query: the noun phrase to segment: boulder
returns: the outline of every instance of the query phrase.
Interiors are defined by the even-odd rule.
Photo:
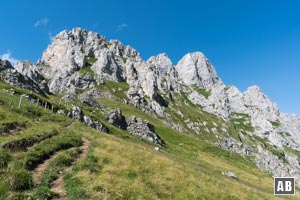
[[[114,109],[108,114],[108,118],[107,119],[109,123],[121,129],[126,130],[127,130],[127,123],[125,118],[122,114],[121,110],[118,107],[117,109]]]
[[[164,142],[155,132],[154,126],[149,122],[145,120],[143,120],[134,116],[133,116],[126,119],[127,121],[128,126],[127,129],[132,135],[139,137],[152,143],[157,144],[161,146],[165,146],[165,144]]]
[[[83,116],[83,122],[87,125],[102,132],[107,133],[109,132],[108,128],[102,124],[98,121],[97,120],[93,120],[89,117],[87,116]]]

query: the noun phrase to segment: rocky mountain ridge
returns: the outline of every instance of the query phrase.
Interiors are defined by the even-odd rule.
[[[222,148],[230,150],[246,156],[251,155],[258,167],[277,176],[294,176],[300,180],[300,157],[298,153],[300,149],[300,116],[282,113],[277,106],[262,91],[258,86],[252,86],[242,93],[234,86],[226,86],[218,76],[216,70],[202,52],[187,53],[175,66],[166,54],[160,54],[144,61],[136,50],[129,46],[124,46],[121,42],[114,40],[107,41],[104,37],[96,33],[74,27],[71,31],[61,31],[44,52],[42,58],[35,64],[25,61],[18,62],[13,67],[5,61],[1,61],[0,70],[1,79],[10,84],[40,93],[63,95],[62,99],[67,100],[75,104],[77,98],[95,108],[100,106],[94,106],[98,98],[114,99],[124,103],[129,103],[149,114],[155,116],[174,129],[191,134],[200,135],[207,134],[215,139],[207,141]],[[164,144],[155,133],[155,127],[141,119],[132,118],[129,123],[132,134],[158,144]],[[96,90],[103,85],[108,85],[113,82],[127,85],[126,89],[118,88],[111,91]],[[191,116],[184,112],[184,107],[193,107],[201,117]],[[111,118],[122,119],[121,112],[115,112]],[[144,131],[146,135],[140,135],[132,129]],[[103,108],[99,108],[100,113]]]

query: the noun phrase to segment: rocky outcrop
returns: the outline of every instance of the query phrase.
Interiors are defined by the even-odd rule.
[[[93,128],[105,133],[108,133],[109,129],[98,121],[99,120],[92,119],[88,116],[84,115],[84,114],[80,107],[76,106],[72,106],[72,109],[66,113],[67,116],[73,119],[80,121]],[[65,114],[65,112],[63,111],[58,111],[58,113]]]
[[[223,149],[225,149],[238,153],[242,155],[253,155],[254,151],[247,145],[243,143],[232,138],[222,138],[220,141],[220,142],[215,143],[215,145]]]
[[[291,154],[282,154],[283,158],[280,158],[269,151],[258,145],[257,148],[258,148],[258,152],[256,155],[255,161],[258,167],[263,170],[271,173],[274,174],[279,177],[296,177],[295,181],[296,181],[297,184],[299,188],[300,184],[300,183],[299,179],[300,175],[299,157]]]
[[[180,92],[181,90],[180,83],[178,79],[178,74],[176,70],[175,71],[175,67],[172,63],[172,62],[167,55],[168,54],[163,53],[162,54],[158,54],[157,56],[150,57],[147,61],[147,63],[154,66],[154,68],[158,69],[157,82],[157,86],[159,90],[163,93],[167,92],[171,92],[175,91],[176,92]]]
[[[52,44],[44,51],[42,59],[37,64],[44,67],[38,68],[44,77],[50,79],[48,84],[50,92],[55,93],[76,93],[76,88],[93,88],[96,84],[101,85],[105,80],[109,80],[119,82],[126,81],[129,85],[131,90],[127,93],[130,100],[137,101],[142,101],[145,97],[149,98],[148,106],[149,112],[153,112],[159,115],[163,114],[163,107],[167,106],[166,102],[157,92],[158,90],[163,91],[174,91],[178,92],[180,88],[178,81],[177,73],[168,57],[163,54],[148,60],[148,62],[143,61],[138,53],[131,46],[125,46],[118,41],[114,40],[108,41],[103,37],[95,33],[74,27],[71,31],[64,31],[58,34],[54,39]],[[90,75],[81,76],[80,74],[84,69],[88,69]]]
[[[127,129],[132,135],[137,136],[152,143],[157,144],[161,146],[164,146],[165,144],[164,142],[155,132],[154,126],[152,124],[145,120],[132,116],[132,117],[127,118],[127,122],[128,126]]]
[[[66,115],[71,118],[79,121],[83,121],[84,114],[83,113],[81,109],[77,106],[72,106],[72,109],[69,111],[68,111]]]
[[[101,47],[105,46],[105,38],[101,36],[94,32],[90,32],[83,30],[79,28],[75,28],[70,31],[63,31],[56,35],[51,45],[44,51],[43,56],[39,63],[50,67],[44,69],[43,72],[47,78],[51,78],[53,74],[62,74],[62,72],[66,73],[71,74],[75,71],[85,66],[86,62],[86,56],[94,57],[99,51]]]
[[[79,94],[79,100],[83,103],[91,107],[97,108],[100,109],[102,109],[106,107],[101,103],[98,102],[93,99],[98,98],[102,95],[104,95],[100,93],[102,92],[100,92],[94,89],[90,90],[81,94],[80,96]],[[110,96],[106,94],[105,96],[108,97]]]
[[[0,72],[7,69],[12,69],[13,68],[10,62],[6,60],[1,60],[0,58]]]
[[[14,69],[8,61],[4,61],[0,60],[0,79],[1,79],[6,83],[13,86],[18,87],[25,89],[27,89],[37,93],[43,96],[45,96],[44,92],[41,89],[37,83],[27,76],[20,73],[15,69]]]
[[[107,119],[109,123],[121,129],[126,130],[127,130],[127,126],[128,126],[125,118],[122,114],[121,110],[118,107],[117,109],[113,109],[108,115]]]
[[[97,120],[94,120],[87,116],[83,116],[83,122],[87,125],[102,132],[107,133],[109,132],[108,128],[102,124]]]
[[[33,64],[28,61],[18,61],[14,66],[15,69],[21,74],[28,77],[36,83],[44,92],[49,93],[49,89],[47,84],[47,80],[43,77],[39,71],[40,69],[39,67]]]
[[[189,53],[182,58],[178,63],[176,66],[176,69],[180,78],[184,83],[188,85],[192,85],[204,88],[209,89],[217,85],[221,85],[223,84],[219,77],[218,77],[216,72],[214,68],[209,61],[204,55],[203,53],[199,52],[195,52],[193,53]]]

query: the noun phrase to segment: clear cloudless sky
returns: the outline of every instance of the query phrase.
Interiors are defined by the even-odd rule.
[[[24,59],[34,62],[41,57],[43,51],[51,41],[51,37],[64,29],[71,29],[75,27],[80,27],[97,32],[109,39],[120,39],[124,44],[133,46],[141,55],[145,59],[162,52],[166,52],[175,65],[180,58],[188,52],[201,51],[210,59],[224,83],[228,85],[235,85],[242,91],[246,90],[249,85],[258,85],[284,112],[300,114],[300,1],[294,0],[187,0],[60,0],[25,0],[3,0],[1,4],[0,19],[1,24],[0,37],[0,55],[9,53],[11,58]]]

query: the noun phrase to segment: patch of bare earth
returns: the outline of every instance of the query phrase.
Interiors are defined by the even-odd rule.
[[[53,198],[53,200],[64,200],[66,195],[66,192],[64,186],[63,180],[64,174],[70,171],[71,171],[72,167],[69,167],[64,170],[65,171],[60,173],[58,179],[57,179],[51,183],[51,191],[52,191],[58,194],[58,197]],[[90,145],[90,141],[84,138],[81,140],[83,141],[83,145],[81,146],[82,152],[78,157],[76,160],[76,162],[80,162],[81,161],[87,157],[88,151]]]
[[[56,158],[61,152],[62,151],[59,151],[55,153],[42,163],[40,164],[34,169],[33,174],[33,181],[35,185],[36,185],[40,184],[40,180],[43,173],[47,168],[50,162]]]

